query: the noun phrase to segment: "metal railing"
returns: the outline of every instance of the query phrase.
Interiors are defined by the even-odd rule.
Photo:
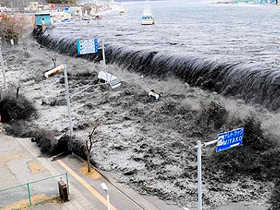
[[[43,179],[30,182],[20,185],[12,187],[7,188],[0,190],[0,209],[8,210],[9,209],[19,209],[38,204],[43,203],[48,201],[59,197],[58,181],[63,180],[67,185],[67,189],[69,194],[69,189],[68,174],[66,173],[61,174],[49,177]]]

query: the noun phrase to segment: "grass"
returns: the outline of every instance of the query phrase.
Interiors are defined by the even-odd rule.
[[[95,169],[91,167],[91,172],[88,172],[87,162],[86,164],[85,162],[83,167],[79,169],[80,172],[88,177],[93,180],[98,180],[102,178],[102,175],[98,173]]]
[[[42,204],[49,203],[59,203],[59,198],[58,200],[57,196],[53,198],[52,196],[51,198],[44,195],[36,195],[31,198],[31,203],[34,204],[43,202],[42,203]],[[29,200],[27,199],[23,199],[19,201],[3,208],[1,209],[4,210],[11,210],[28,209],[30,207],[29,204]]]

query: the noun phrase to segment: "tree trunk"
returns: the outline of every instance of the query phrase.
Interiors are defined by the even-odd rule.
[[[88,173],[92,172],[91,171],[90,162],[90,151],[87,151],[87,161],[88,169]]]
[[[16,96],[17,99],[19,96],[19,91],[20,87],[17,87]]]

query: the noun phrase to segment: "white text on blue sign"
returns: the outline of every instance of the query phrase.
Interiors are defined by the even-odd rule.
[[[238,146],[241,146],[244,134],[244,128],[240,128],[227,132],[219,134],[218,135],[218,139],[217,143],[216,152],[219,152],[228,149]]]

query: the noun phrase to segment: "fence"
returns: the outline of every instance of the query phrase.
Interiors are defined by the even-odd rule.
[[[69,193],[68,174],[66,173],[58,175],[49,177],[39,180],[8,188],[0,190],[0,210],[17,209],[21,209],[30,206],[46,202],[55,198],[59,197],[58,182],[59,180],[63,180],[67,185],[67,189]]]

